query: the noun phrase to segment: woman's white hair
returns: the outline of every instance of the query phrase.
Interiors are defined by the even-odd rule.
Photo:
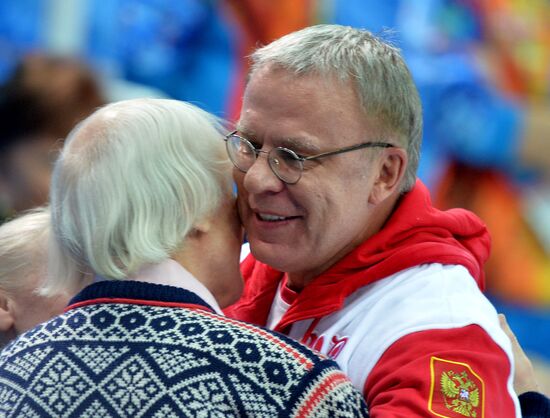
[[[398,49],[365,30],[337,25],[316,25],[286,35],[268,45],[258,49],[251,56],[252,63],[249,79],[258,70],[267,66],[274,65],[299,75],[313,74],[333,76],[343,82],[351,81],[367,115],[377,117],[380,133],[393,137],[406,147],[409,160],[401,190],[407,192],[415,183],[422,137],[422,108],[418,93],[409,71]]]
[[[167,258],[179,247],[195,225],[219,207],[225,194],[231,191],[231,166],[224,148],[222,123],[219,119],[191,104],[174,100],[160,99],[137,99],[114,103],[98,110],[74,129],[70,134],[54,168],[50,193],[53,229],[57,245],[52,245],[49,274],[44,293],[48,294],[66,286],[65,277],[71,277],[70,269],[75,265],[84,273],[93,273],[109,279],[123,279],[147,263],[157,263]]]
[[[48,238],[50,234],[50,213],[47,207],[41,207],[29,211],[5,223],[0,226],[0,288],[8,292],[16,292],[26,288],[30,285],[35,286],[34,280],[37,274],[45,278],[47,269],[47,254]]]

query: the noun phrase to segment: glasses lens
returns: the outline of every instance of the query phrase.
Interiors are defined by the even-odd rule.
[[[290,184],[294,184],[300,179],[303,167],[302,165],[302,161],[298,159],[296,155],[292,152],[283,148],[273,148],[269,155],[269,164],[274,173],[283,181]]]
[[[255,148],[246,140],[235,135],[233,135],[228,137],[226,144],[228,155],[234,165],[241,171],[246,172],[253,164],[256,158]]]

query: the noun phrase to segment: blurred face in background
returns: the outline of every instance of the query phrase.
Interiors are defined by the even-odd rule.
[[[25,282],[21,285],[19,283],[16,288],[8,289],[4,287],[0,287],[0,347],[6,344],[17,336],[41,323],[46,321],[60,314],[67,305],[70,298],[68,294],[64,294],[53,297],[46,297],[38,295],[35,291],[40,284],[46,273],[44,268],[21,276],[21,277],[10,278],[10,281],[18,283]]]
[[[57,158],[62,141],[51,137],[37,137],[25,140],[13,145],[5,154],[2,159],[3,168],[1,167],[3,188],[7,196],[5,198],[12,210],[17,212],[34,207],[43,205],[47,202],[53,161]]]
[[[73,127],[105,102],[101,88],[92,71],[84,64],[74,59],[45,55],[30,55],[23,58],[11,76],[0,88],[0,133],[0,189],[3,194],[0,199],[6,208],[0,208],[0,212],[14,213],[44,204],[47,200],[52,163],[55,159],[65,137]]]

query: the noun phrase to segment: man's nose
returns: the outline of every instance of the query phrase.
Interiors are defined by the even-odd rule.
[[[269,165],[267,153],[258,153],[256,160],[245,174],[244,181],[244,186],[249,193],[280,192],[284,187],[284,183],[275,174]]]

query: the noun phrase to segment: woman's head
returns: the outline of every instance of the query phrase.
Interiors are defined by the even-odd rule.
[[[81,123],[72,131],[54,168],[51,190],[51,201],[53,225],[56,242],[61,255],[69,255],[83,271],[90,271],[110,279],[121,279],[133,273],[145,264],[161,262],[180,251],[186,240],[193,236],[196,226],[213,215],[231,199],[231,166],[224,150],[222,126],[217,118],[190,104],[174,100],[158,99],[138,99],[119,102],[103,107]],[[64,257],[54,257],[48,288],[52,290],[63,286],[63,271]]]

